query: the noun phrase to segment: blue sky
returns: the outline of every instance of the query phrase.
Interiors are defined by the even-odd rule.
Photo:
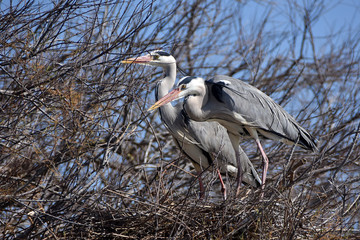
[[[325,7],[325,12],[321,13],[321,16],[312,27],[317,41],[321,44],[321,39],[324,38],[330,34],[334,34],[334,41],[343,36],[347,37],[349,33],[354,35],[354,32],[359,32],[360,26],[360,1],[356,0],[324,0],[323,3]],[[287,24],[289,20],[289,14],[292,14],[288,7],[287,0],[281,0],[277,1],[269,0],[258,0],[256,1],[249,1],[245,8],[241,13],[243,18],[251,24],[254,21],[261,19],[267,11],[271,10],[271,21],[273,21],[273,27],[275,31],[278,26],[283,26]],[[9,0],[0,1],[0,10],[2,11],[8,8],[10,4]],[[235,0],[226,0],[222,3],[229,6],[225,8],[231,9],[237,1]],[[301,6],[305,5],[309,6],[315,1],[301,0],[296,2]],[[45,3],[48,1],[35,1],[35,3]],[[301,13],[296,12],[294,15],[301,16]],[[18,1],[12,1],[13,5],[16,5]]]
[[[359,34],[360,30],[360,1],[356,0],[341,0],[336,1],[332,0],[325,0],[324,2],[325,10],[320,13],[320,17],[316,20],[312,26],[312,29],[317,47],[322,46],[325,42],[323,40],[332,34],[332,42],[335,44],[342,40],[348,38],[349,34]],[[286,0],[278,1],[265,0],[263,1],[258,1],[248,4],[246,8],[248,11],[241,12],[246,15],[243,17],[248,19],[249,23],[254,22],[254,19],[258,20],[263,17],[266,12],[271,10],[270,24],[275,32],[279,27],[282,29],[290,26],[289,19],[293,19],[295,23],[302,23],[302,19],[303,13],[298,11],[298,9],[294,10],[290,10]],[[303,0],[301,1],[297,1],[300,6],[310,6],[313,1],[307,1]],[[300,25],[299,28],[304,27]]]

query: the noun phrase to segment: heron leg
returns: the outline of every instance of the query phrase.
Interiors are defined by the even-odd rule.
[[[217,169],[217,173],[219,177],[221,184],[221,190],[223,194],[224,199],[225,201],[227,197],[226,188],[226,187],[221,176],[221,174],[218,168]]]
[[[239,135],[235,135],[228,131],[229,137],[230,139],[235,152],[236,162],[238,167],[237,178],[237,182],[236,193],[235,197],[237,198],[240,193],[241,184],[242,180],[242,171],[240,154],[239,147],[240,143],[240,139]]]
[[[262,185],[261,189],[264,190],[265,186],[265,182],[267,174],[268,166],[268,158],[264,151],[259,139],[257,137],[256,142],[258,147],[262,155],[263,159],[263,164],[262,181]],[[263,197],[263,192],[262,195]]]
[[[203,184],[201,174],[203,173],[200,171],[198,171],[198,175],[199,185],[200,191],[199,198],[202,199],[204,198],[205,194],[205,189]]]
[[[239,196],[241,187],[242,177],[242,171],[241,164],[240,155],[239,151],[236,151],[236,159],[238,167],[237,178],[236,196],[236,198]]]

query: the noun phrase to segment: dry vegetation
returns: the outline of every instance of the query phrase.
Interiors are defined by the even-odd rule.
[[[359,235],[360,161],[360,83],[359,52],[360,34],[357,24],[330,33],[318,40],[313,27],[326,11],[327,2],[319,1],[298,5],[298,1],[289,0],[281,6],[272,5],[271,1],[261,1],[266,10],[252,19],[242,19],[250,1],[214,0],[172,1],[159,0],[131,1],[92,1],[61,0],[45,3],[29,1],[0,2],[0,209],[0,235],[6,239],[164,239],[354,239]],[[242,199],[222,201],[215,173],[204,172],[207,194],[204,200],[198,200],[198,182],[189,161],[177,150],[157,114],[147,114],[146,109],[154,102],[153,91],[156,81],[161,75],[161,69],[120,64],[121,60],[156,48],[162,48],[172,53],[187,74],[208,77],[215,73],[229,75],[244,79],[267,93],[288,110],[310,132],[320,140],[320,152],[312,153],[271,141],[265,142],[270,161],[269,179],[264,201],[259,201],[259,192],[243,187]],[[253,141],[244,141],[242,146],[259,171],[262,163]],[[283,21],[274,18],[282,10]]]

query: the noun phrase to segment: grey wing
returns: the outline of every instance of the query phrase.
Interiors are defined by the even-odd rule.
[[[206,83],[211,91],[212,91],[213,101],[219,101],[223,104],[231,111],[238,114],[246,120],[246,124],[257,129],[259,133],[265,137],[281,140],[286,143],[294,143],[296,142],[305,149],[314,150],[316,149],[316,140],[303,128],[298,124],[294,118],[268,96],[256,88],[238,79],[221,75],[217,75],[213,78],[206,81]]]
[[[214,165],[213,160],[215,160],[222,173],[228,172],[232,176],[236,176],[237,172],[237,167],[235,153],[231,143],[226,129],[217,123],[213,122],[197,122],[190,119],[182,108],[182,104],[176,104],[175,107],[178,113],[176,119],[171,120],[165,115],[161,114],[163,122],[173,137],[176,144],[180,149],[192,162],[198,172]],[[239,148],[241,159],[243,174],[243,182],[244,182],[255,187],[261,186],[261,181],[255,169],[245,153],[241,148]]]
[[[225,128],[219,124],[215,122],[197,122],[190,119],[187,125],[187,129],[194,139],[198,141],[200,147],[206,152],[210,153],[212,157],[222,173],[228,172],[231,176],[235,177],[237,173],[237,165],[236,161],[235,152],[230,141],[228,134]],[[244,182],[254,187],[258,187],[261,186],[261,181],[256,171],[248,157],[240,146],[239,147],[240,157],[241,161],[241,165],[243,173],[243,182]]]

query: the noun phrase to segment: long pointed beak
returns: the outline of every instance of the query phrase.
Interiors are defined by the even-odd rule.
[[[121,61],[121,63],[129,64],[134,63],[147,63],[152,61],[153,60],[151,56],[150,55],[146,55],[144,56],[137,57],[135,58],[131,58]]]
[[[168,103],[169,103],[174,100],[178,99],[178,96],[181,91],[178,87],[167,94],[159,100],[146,111],[152,111]]]

